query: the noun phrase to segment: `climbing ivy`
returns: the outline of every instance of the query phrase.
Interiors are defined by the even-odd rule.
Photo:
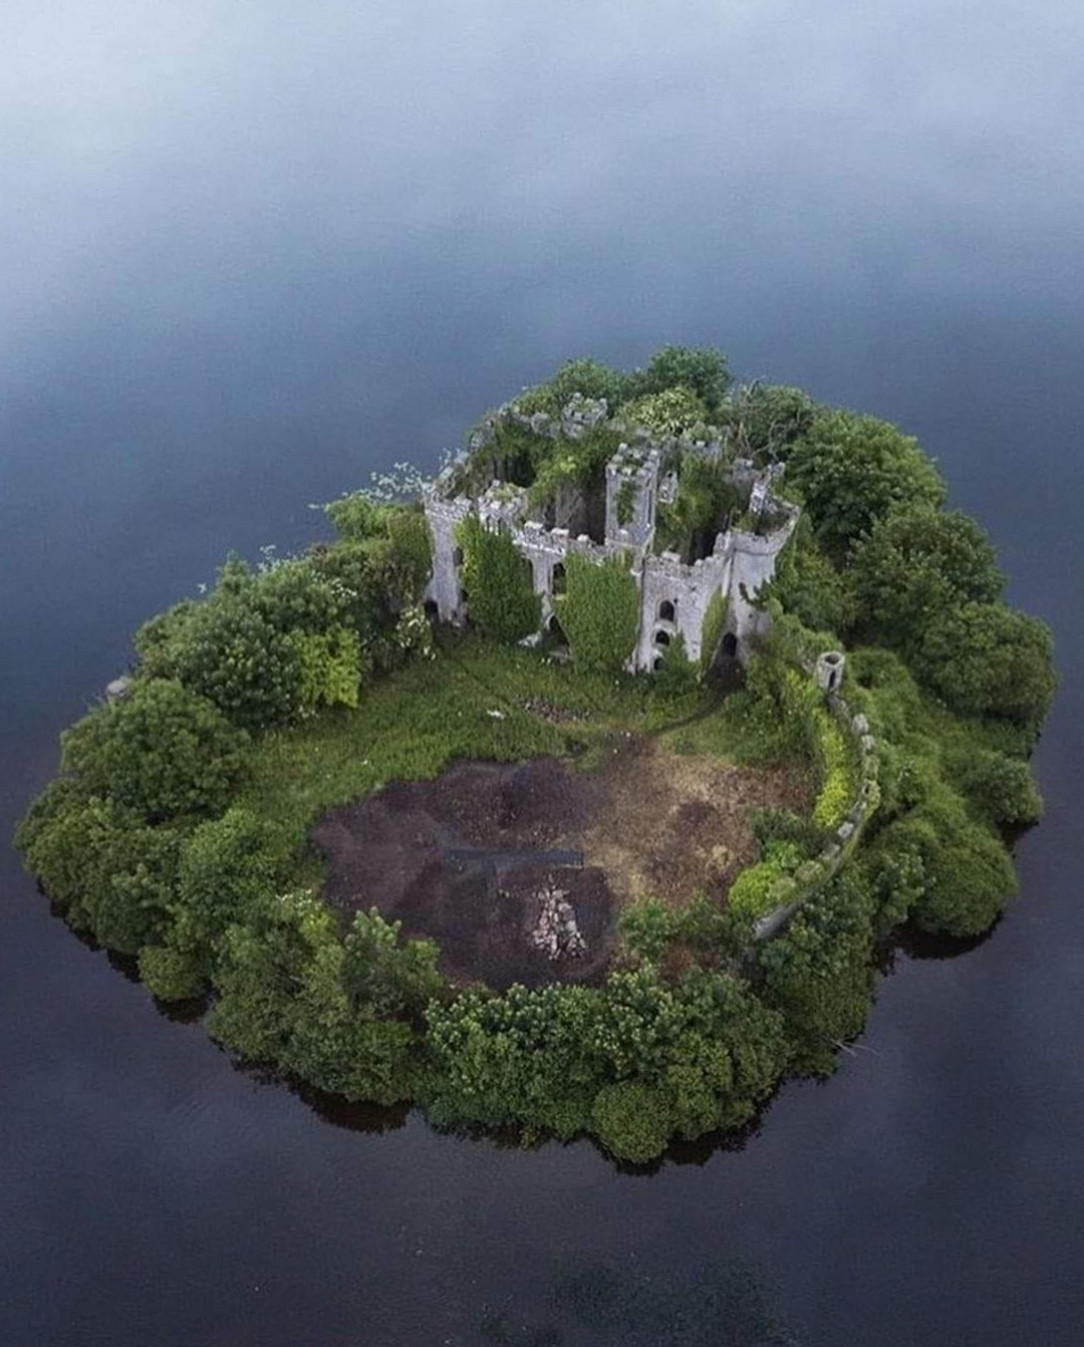
[[[723,636],[727,619],[728,607],[726,598],[721,591],[717,591],[710,600],[703,620],[701,631],[701,652],[700,659],[702,672],[707,672],[711,665]]]
[[[556,600],[560,623],[567,636],[574,659],[586,669],[619,672],[624,668],[633,650],[639,627],[640,605],[637,585],[625,561],[620,559],[599,563],[572,553],[566,560],[567,593]]]
[[[488,529],[477,516],[472,514],[463,520],[457,530],[457,539],[463,551],[463,577],[471,619],[488,635],[505,642],[516,642],[538,630],[541,620],[541,599],[533,590],[529,563],[516,550],[512,537],[505,529]]]

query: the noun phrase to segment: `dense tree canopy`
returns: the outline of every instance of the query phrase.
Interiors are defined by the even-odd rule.
[[[1052,665],[1052,638],[1049,628],[1039,620],[996,603],[967,603],[943,609],[933,615],[917,643],[914,662],[917,673],[951,706],[965,714],[1002,716],[1029,726],[1039,726],[1047,711],[1056,686]]]
[[[924,455],[913,438],[903,435],[896,427],[872,417],[839,410],[821,411],[794,445],[787,461],[787,482],[800,491],[814,521],[818,539],[830,556],[842,560],[853,546],[898,504],[940,506],[945,498],[945,486],[933,463]]]
[[[978,522],[960,511],[944,512],[923,504],[910,503],[896,508],[874,524],[870,533],[856,542],[851,565],[863,626],[883,642],[895,646],[911,647],[934,617],[962,601],[989,603],[999,598],[1005,580],[996,565],[994,552]]]
[[[152,823],[179,815],[213,813],[223,807],[243,768],[245,737],[233,728],[212,702],[170,679],[138,680],[127,697],[101,706],[63,734],[62,769],[75,775],[86,792],[110,797],[117,805],[131,809]]]

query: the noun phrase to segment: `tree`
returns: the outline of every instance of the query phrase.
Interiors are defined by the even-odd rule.
[[[388,923],[374,907],[367,913],[357,912],[344,942],[343,982],[352,1005],[366,1007],[379,1016],[419,1014],[429,1000],[438,994],[443,982],[437,967],[438,949],[431,940],[401,940],[401,922]]]
[[[765,599],[775,598],[805,626],[814,630],[844,635],[851,629],[856,621],[858,608],[853,578],[849,572],[837,569],[818,546],[808,514],[804,512],[800,515],[794,534],[780,556],[773,576],[763,591]]]
[[[578,394],[590,399],[605,399],[611,412],[628,396],[628,376],[592,359],[576,359],[563,364],[549,380],[525,391],[514,400],[515,407],[525,414],[541,411],[557,417],[567,404]]]
[[[131,954],[153,939],[168,925],[168,909],[182,836],[175,828],[148,826],[140,815],[110,799],[86,794],[71,778],[60,778],[46,787],[17,828],[15,842],[51,899],[61,907],[72,928],[91,932],[104,945]]]
[[[871,941],[872,897],[855,873],[845,869],[801,906],[781,936],[756,946],[756,961],[762,977],[764,999],[784,1013],[795,1054],[795,1066],[805,1073],[828,1074],[835,1069],[837,1044],[857,1034],[866,1023],[873,977],[869,957]]]
[[[814,400],[801,390],[793,387],[765,384],[757,381],[732,391],[723,419],[735,454],[761,462],[779,460],[786,461],[794,442],[809,429],[819,409]]]
[[[646,369],[631,376],[630,382],[635,396],[655,394],[678,388],[688,389],[699,398],[710,415],[716,412],[724,402],[731,380],[725,356],[716,348],[694,348],[672,345],[661,348],[651,356]]]
[[[252,605],[247,594],[227,588],[216,592],[211,598],[180,611],[162,639],[155,628],[151,640],[137,641],[147,673],[174,679],[213,702],[234,724],[252,730],[292,721],[302,708],[302,672],[298,653],[288,637]]]
[[[274,895],[279,866],[273,831],[268,823],[236,805],[219,818],[200,824],[188,838],[180,855],[173,906],[175,927],[171,943],[178,949],[194,952],[208,967],[213,948],[229,925],[246,921],[262,902]]]
[[[869,536],[859,540],[853,551],[852,569],[863,621],[885,644],[910,646],[936,614],[958,602],[969,601],[989,603],[999,598],[1005,578],[996,566],[995,553],[979,523],[960,511],[944,512],[927,505],[910,503],[899,507],[874,524]]]
[[[1052,637],[1049,628],[1039,620],[999,603],[968,602],[950,607],[932,615],[916,644],[912,662],[917,675],[941,696],[950,707],[963,714],[1000,716],[1037,729],[1049,708],[1057,683],[1052,664]]]
[[[645,395],[626,405],[623,411],[623,418],[630,426],[646,428],[658,436],[673,437],[706,422],[708,414],[705,404],[691,389],[684,387],[675,387],[656,393]]]
[[[905,503],[923,504],[936,508],[943,503],[946,487],[931,460],[920,450],[915,440],[884,421],[840,410],[818,413],[808,431],[793,445],[788,462],[788,482],[798,488],[813,519],[819,543],[837,563],[845,560],[850,547],[896,506]]]
[[[179,816],[213,813],[222,807],[243,770],[246,740],[208,699],[169,679],[137,679],[128,696],[97,708],[62,735],[62,769],[75,775],[87,792],[106,796],[153,823]]]

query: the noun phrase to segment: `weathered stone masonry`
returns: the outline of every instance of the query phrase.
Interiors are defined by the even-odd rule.
[[[750,463],[740,460],[731,468],[733,479],[751,487],[750,515],[757,519],[766,510],[784,521],[766,534],[730,528],[717,536],[711,555],[687,565],[673,552],[653,553],[657,503],[673,497],[674,475],[662,475],[664,452],[659,446],[622,444],[607,466],[604,542],[529,518],[526,491],[498,481],[476,499],[452,494],[454,464],[425,492],[424,505],[433,544],[433,573],[426,595],[442,620],[460,624],[467,618],[469,599],[464,599],[456,527],[473,510],[489,528],[505,527],[531,567],[534,589],[542,597],[542,623],[550,623],[565,561],[572,553],[598,560],[626,557],[641,596],[640,629],[629,668],[641,672],[654,669],[668,645],[681,633],[690,660],[699,661],[706,613],[715,594],[727,602],[727,620],[720,644],[742,661],[747,657],[749,639],[763,631],[767,618],[753,603],[761,587],[774,573],[775,561],[794,529],[798,509],[771,494],[772,471],[758,474]],[[575,501],[558,502],[556,517],[562,525],[576,514]],[[703,445],[695,448],[709,454],[718,447]],[[709,661],[719,652],[705,652]]]

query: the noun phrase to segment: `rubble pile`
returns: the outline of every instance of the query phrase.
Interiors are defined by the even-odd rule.
[[[545,952],[551,961],[563,956],[578,957],[586,951],[586,943],[578,927],[573,907],[567,900],[567,893],[555,887],[551,882],[537,894],[539,905],[538,918],[530,934],[531,944]]]

